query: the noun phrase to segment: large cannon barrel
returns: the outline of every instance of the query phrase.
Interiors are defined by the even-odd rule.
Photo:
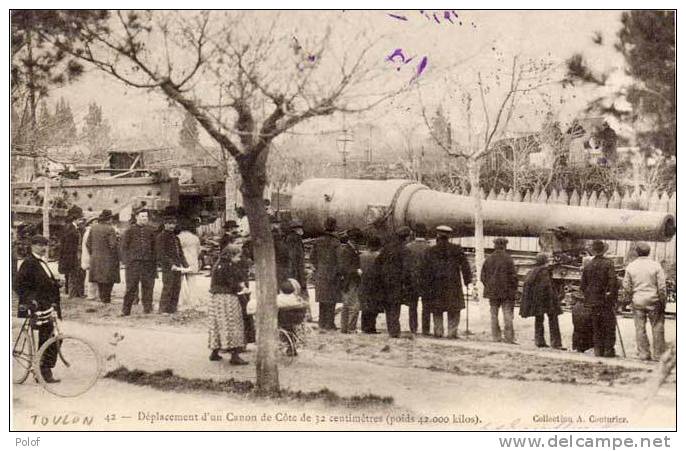
[[[401,180],[309,179],[295,188],[291,202],[292,214],[302,220],[306,234],[318,234],[323,232],[326,217],[335,217],[339,229],[357,227],[364,230],[376,229],[380,232],[390,232],[401,226],[422,223],[431,228],[444,224],[452,227],[458,235],[467,236],[474,232],[474,201],[471,197],[435,191],[413,181]],[[521,236],[536,237],[549,230],[562,227],[577,238],[586,239],[599,239],[667,241],[676,233],[675,217],[670,213],[620,209],[603,209],[552,204],[542,204],[522,202],[494,201],[482,201],[484,234],[495,236]]]

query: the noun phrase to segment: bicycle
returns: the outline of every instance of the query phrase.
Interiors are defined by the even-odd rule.
[[[23,322],[13,346],[13,383],[18,384],[23,384],[31,373],[42,387],[52,394],[62,397],[73,397],[81,395],[90,389],[96,382],[101,373],[102,361],[94,346],[86,340],[75,336],[62,333],[59,327],[57,312],[52,307],[44,311],[29,311],[29,315]],[[40,369],[44,360],[52,358],[51,353],[56,350],[57,356],[53,370],[55,377],[61,381],[57,383],[47,383]],[[35,335],[38,331],[37,327],[49,322],[53,324],[53,335],[38,349]]]

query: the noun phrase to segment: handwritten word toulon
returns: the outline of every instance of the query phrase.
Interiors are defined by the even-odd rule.
[[[386,61],[396,65],[396,70],[399,71],[406,65],[415,60],[415,56],[410,57],[405,54],[404,50],[400,48],[396,48],[392,53],[385,58]],[[428,56],[423,56],[415,68],[415,72],[411,80],[411,82],[420,76],[425,70],[428,64]]]

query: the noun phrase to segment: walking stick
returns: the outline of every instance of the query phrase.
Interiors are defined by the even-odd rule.
[[[465,335],[473,335],[473,334],[469,329],[469,304],[470,300],[469,289],[467,286],[466,300],[466,304],[465,302],[466,308],[466,324]]]
[[[619,326],[619,322],[617,321],[617,317],[615,314],[615,319],[617,334],[618,335],[622,351],[623,357],[625,358],[627,357],[623,341],[620,328]]]

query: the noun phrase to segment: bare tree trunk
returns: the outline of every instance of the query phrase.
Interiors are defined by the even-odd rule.
[[[277,363],[277,325],[278,313],[276,301],[277,290],[274,246],[268,216],[265,210],[262,195],[264,184],[255,181],[260,179],[254,173],[242,174],[241,192],[243,197],[243,205],[249,221],[255,267],[257,312],[256,322],[257,342],[256,372],[257,390],[263,393],[274,393],[279,391],[279,383]]]
[[[474,235],[475,257],[475,263],[476,269],[474,279],[474,283],[478,290],[479,303],[482,299],[483,289],[480,279],[481,270],[485,258],[484,253],[484,241],[482,203],[480,195],[479,184],[480,177],[479,168],[479,160],[471,158],[468,161],[468,166],[471,189],[471,193],[474,203],[474,222],[475,230]]]

